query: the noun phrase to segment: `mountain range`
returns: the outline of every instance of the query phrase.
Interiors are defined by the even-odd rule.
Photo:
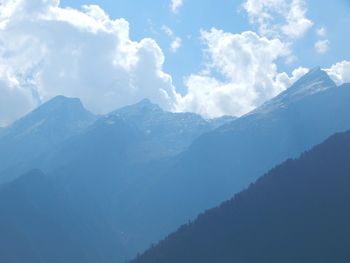
[[[161,213],[163,219],[161,226],[167,231],[177,224],[191,220],[199,213],[228,199],[236,193],[247,187],[259,177],[271,168],[289,158],[294,158],[337,132],[342,132],[350,129],[350,119],[348,114],[350,110],[350,90],[347,85],[337,87],[324,71],[317,68],[307,74],[278,96],[250,113],[211,132],[204,134],[192,143],[188,150],[181,153],[170,169],[165,172],[140,199],[143,207],[152,208],[150,215]]]
[[[5,234],[0,236],[0,259],[7,263],[22,262],[124,262],[163,238],[184,223],[194,219],[200,213],[230,198],[253,182],[272,167],[289,158],[294,158],[335,133],[350,130],[350,91],[348,83],[338,87],[323,70],[315,68],[278,96],[250,113],[237,119],[229,117],[211,120],[189,113],[168,113],[146,100],[102,116],[96,116],[86,111],[78,99],[56,97],[2,131],[0,135],[0,181],[5,182],[0,187],[0,208],[4,215],[0,222],[0,228]]]
[[[183,226],[176,232],[135,260],[131,263],[173,263],[177,262],[188,263],[196,262],[207,263],[219,262],[223,263],[240,262],[248,263],[263,262],[283,262],[287,263],[298,262],[302,263],[313,262],[334,262],[345,263],[350,261],[350,245],[348,241],[350,237],[350,213],[347,208],[350,204],[350,192],[348,188],[350,181],[350,131],[333,136],[320,145],[303,154],[297,159],[290,159],[270,171],[247,189],[219,206],[202,214],[192,223]]]
[[[44,104],[9,127],[4,129],[0,135],[0,181],[8,181],[33,168],[38,168],[51,170],[55,167],[65,165],[54,158],[58,157],[60,151],[64,157],[68,153],[60,148],[72,151],[66,147],[74,141],[78,141],[87,134],[91,134],[105,125],[106,130],[110,129],[111,134],[118,129],[118,125],[129,126],[131,139],[132,134],[138,134],[137,140],[127,150],[134,162],[146,162],[176,155],[187,148],[195,138],[216,128],[220,125],[235,119],[230,117],[205,120],[198,115],[189,113],[176,113],[166,112],[146,99],[134,105],[128,106],[103,116],[96,116],[85,109],[79,99],[59,96]],[[92,138],[88,143],[98,139],[96,134],[96,138]]]

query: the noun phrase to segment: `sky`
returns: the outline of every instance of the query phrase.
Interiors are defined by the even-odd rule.
[[[309,0],[154,0],[150,1],[130,0],[0,0],[0,126],[8,125],[42,103],[57,95],[80,98],[85,106],[92,112],[103,114],[123,106],[135,103],[144,98],[148,98],[166,110],[194,112],[208,118],[226,115],[240,116],[257,107],[286,89],[311,68],[318,66],[326,70],[338,85],[350,81],[350,53],[348,49],[350,38],[350,0],[323,1]]]

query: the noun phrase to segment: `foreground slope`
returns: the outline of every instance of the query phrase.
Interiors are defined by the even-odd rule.
[[[183,227],[156,246],[137,259],[132,263],[170,263],[174,262],[191,263],[195,262],[210,263],[218,262],[223,263],[253,263],[258,262],[275,263],[282,262],[286,263],[331,262],[345,263],[350,262],[350,212],[348,208],[350,204],[350,132],[334,135],[322,144],[303,154],[299,159],[287,161],[273,169],[246,190],[238,194],[232,199],[224,203],[219,207],[211,210],[199,216],[195,222]]]

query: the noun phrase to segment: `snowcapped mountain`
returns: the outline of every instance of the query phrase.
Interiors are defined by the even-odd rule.
[[[136,104],[125,107],[110,114],[105,117],[106,122],[111,122],[111,118],[117,117],[139,130],[143,135],[143,142],[136,147],[130,150],[136,159],[146,161],[172,156],[178,154],[187,148],[196,138],[205,133],[211,131],[220,126],[234,120],[236,118],[230,117],[206,120],[194,113],[176,113],[163,111],[160,107],[152,103],[149,99],[145,99]]]
[[[321,70],[319,66],[309,71],[307,74],[297,81],[290,87],[279,95],[262,105],[262,106],[251,112],[248,115],[260,113],[267,113],[275,110],[281,108],[287,107],[292,104],[302,100],[306,98],[329,89],[336,88],[336,84],[331,80],[327,73]]]

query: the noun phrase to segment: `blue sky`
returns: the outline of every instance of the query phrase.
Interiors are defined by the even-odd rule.
[[[147,37],[151,37],[157,41],[165,54],[166,59],[164,64],[165,70],[172,75],[176,86],[182,94],[186,89],[183,83],[183,78],[196,71],[200,71],[203,60],[203,46],[200,36],[200,29],[208,30],[213,27],[229,32],[238,33],[248,30],[257,30],[250,24],[246,12],[241,8],[244,1],[230,0],[203,0],[199,1],[185,0],[178,12],[174,14],[170,8],[170,1],[164,0],[154,0],[150,1],[130,0],[125,1],[115,0],[97,0],[93,1],[85,0],[61,0],[61,5],[77,8],[86,4],[96,4],[102,7],[113,18],[126,18],[130,23],[131,38],[137,40]],[[299,66],[311,68],[317,66],[328,67],[338,61],[345,60],[350,60],[349,46],[350,42],[350,30],[346,30],[350,25],[350,1],[346,0],[323,1],[315,0],[307,0],[307,17],[314,22],[313,27],[300,39],[294,43],[293,50],[297,60],[292,64],[279,63],[280,68],[288,72]],[[327,38],[331,45],[327,52],[320,54],[315,51],[314,44],[319,38],[315,31],[321,27],[325,27],[327,31]],[[182,38],[182,45],[176,53],[171,52],[169,47],[171,40],[161,29],[165,25],[172,29],[175,35]]]
[[[204,0],[200,1],[186,0],[121,1],[101,0],[2,0],[0,7],[0,126],[7,125],[57,95],[80,98],[87,109],[95,113],[103,114],[147,98],[168,111],[193,112],[209,118],[227,115],[242,116],[282,92],[311,68],[321,66],[338,85],[350,81],[350,54],[348,50],[350,39],[350,0],[319,1],[315,0]]]

